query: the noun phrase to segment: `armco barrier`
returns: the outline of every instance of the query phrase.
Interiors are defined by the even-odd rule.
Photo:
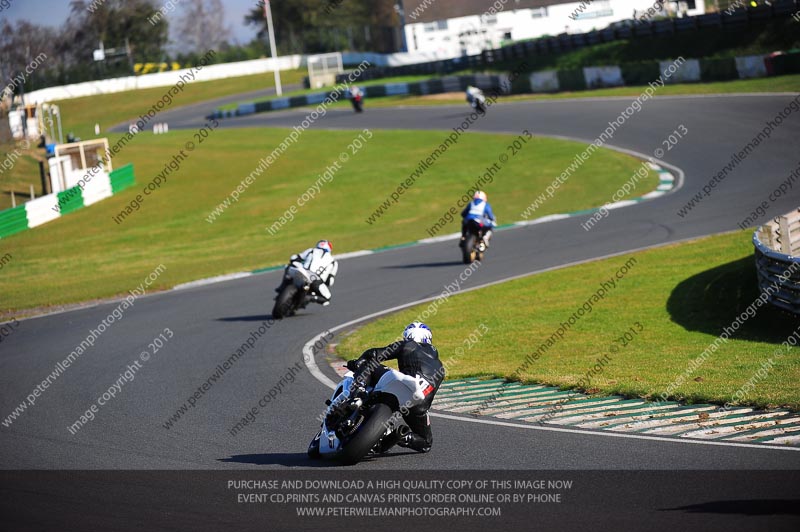
[[[0,238],[4,238],[19,232],[44,224],[83,207],[93,204],[133,185],[135,181],[133,167],[131,163],[107,174],[99,174],[82,189],[76,186],[59,193],[42,196],[14,208],[0,211]]]
[[[753,237],[754,250],[759,288],[763,291],[770,285],[778,286],[778,290],[769,296],[769,301],[772,305],[800,316],[800,209],[790,213],[776,218],[758,228]],[[790,271],[790,275],[786,276],[786,271]]]

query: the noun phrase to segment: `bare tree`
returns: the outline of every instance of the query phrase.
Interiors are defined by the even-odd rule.
[[[156,0],[107,0],[89,9],[92,4],[82,0],[72,0],[71,5],[71,14],[66,22],[64,32],[75,39],[72,47],[79,47],[81,56],[91,58],[91,52],[103,41],[106,47],[123,47],[127,39],[130,43],[137,61],[156,61],[163,57],[168,31],[167,20],[160,20],[155,24],[150,22],[149,17],[158,9]]]
[[[225,8],[220,0],[185,0],[182,16],[177,24],[177,33],[183,48],[190,52],[201,53],[212,49],[217,50],[231,38],[231,28],[225,24]]]

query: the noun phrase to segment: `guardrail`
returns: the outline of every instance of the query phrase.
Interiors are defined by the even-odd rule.
[[[759,287],[763,293],[768,286],[778,287],[776,291],[771,291],[768,300],[772,305],[800,316],[800,208],[792,212],[774,219],[758,228],[753,236],[757,274]],[[790,274],[786,275],[787,270]]]

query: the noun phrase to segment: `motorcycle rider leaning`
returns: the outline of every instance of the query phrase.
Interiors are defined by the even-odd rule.
[[[359,358],[347,362],[347,368],[355,373],[355,380],[363,386],[375,386],[383,375],[392,370],[382,365],[383,361],[397,359],[400,373],[415,377],[421,377],[429,384],[424,391],[424,399],[412,405],[399,405],[402,416],[411,431],[403,436],[398,430],[384,439],[381,451],[386,451],[395,444],[424,453],[430,451],[433,440],[428,412],[436,392],[444,379],[445,370],[439,359],[438,350],[431,344],[432,332],[423,322],[413,322],[407,326],[403,332],[403,339],[383,348],[374,348],[366,350]]]
[[[493,233],[492,229],[496,224],[496,219],[493,213],[491,206],[488,202],[486,193],[479,190],[474,193],[473,199],[470,203],[466,205],[461,214],[462,218],[462,233],[460,246],[463,246],[466,236],[467,223],[473,219],[483,226],[484,230],[483,240],[487,248],[489,245],[489,241]]]
[[[329,305],[332,298],[330,290],[335,281],[335,277],[338,272],[338,262],[333,258],[331,241],[320,240],[313,248],[309,248],[298,254],[292,255],[285,269],[282,282],[275,291],[280,293],[286,285],[293,281],[288,273],[289,268],[296,265],[310,270],[309,266],[314,262],[314,273],[320,278],[312,284],[312,301],[320,303],[324,306]],[[328,289],[319,289],[324,284]]]

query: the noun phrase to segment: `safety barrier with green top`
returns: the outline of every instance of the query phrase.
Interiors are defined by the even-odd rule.
[[[133,164],[129,164],[106,174],[99,174],[82,186],[75,186],[61,192],[46,195],[10,209],[0,211],[0,239],[20,232],[46,223],[113,195],[131,186],[135,183]]]

